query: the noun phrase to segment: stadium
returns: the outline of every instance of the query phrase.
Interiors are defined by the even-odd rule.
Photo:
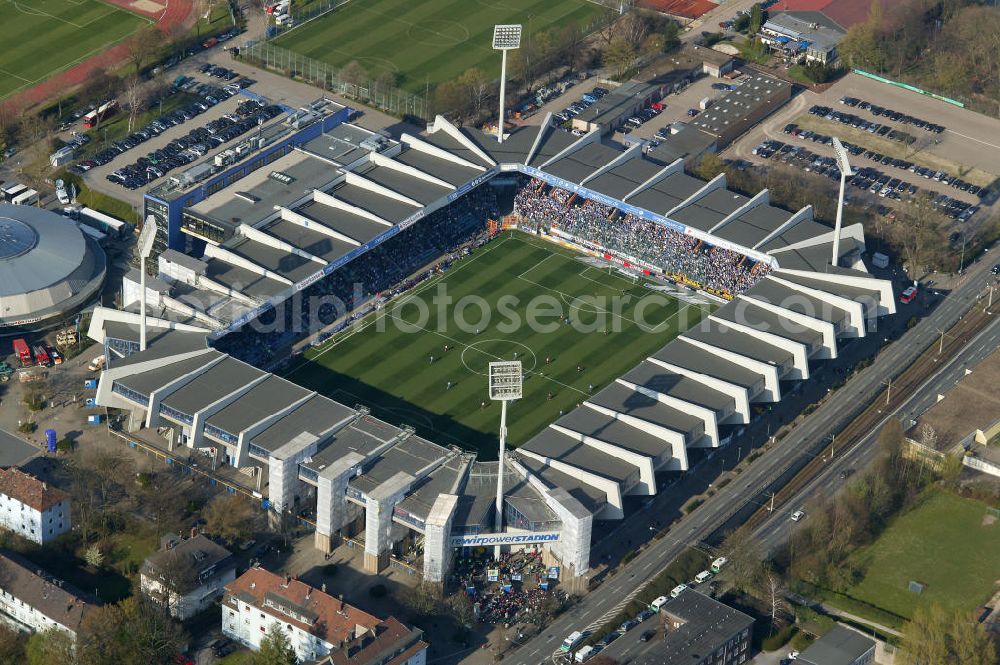
[[[534,550],[569,586],[586,583],[594,525],[624,518],[636,500],[664,491],[666,474],[682,472],[709,450],[734,443],[746,425],[848,342],[873,330],[878,317],[895,313],[892,285],[867,273],[861,225],[844,228],[835,262],[832,229],[813,220],[811,206],[791,212],[770,205],[766,190],[749,197],[728,189],[723,174],[706,183],[686,174],[681,160],[662,164],[636,147],[624,151],[601,142],[600,128],[578,137],[550,124],[517,129],[503,141],[437,117],[421,135],[382,136],[347,122],[344,108],[327,100],[289,112],[240,164],[198,176],[184,174],[146,195],[147,222],[160,224],[169,245],[157,257],[159,277],[146,283],[152,330],[148,349],[139,352],[136,277],[126,277],[124,310],[97,309],[88,334],[103,345],[107,359],[96,401],[120,414],[111,418],[122,437],[156,443],[175,455],[192,455],[214,470],[234,469],[273,515],[308,516],[317,547],[327,553],[345,539],[364,550],[365,568],[373,573],[395,564],[412,568],[434,583],[448,580],[458,551],[493,544]],[[549,332],[504,329],[496,321],[470,326],[424,324],[408,315],[423,292],[444,284],[488,303],[500,292],[542,297],[564,305]],[[512,452],[496,460],[497,409],[487,407],[484,367],[490,360],[514,357],[525,362],[525,397],[512,406]],[[576,329],[602,310],[580,304],[602,295],[646,296],[649,291],[659,298],[646,321],[625,308],[586,333]],[[494,496],[499,475],[504,477],[503,530],[495,530]]]
[[[95,299],[104,283],[106,268],[105,254],[99,245],[72,222],[57,214],[37,207],[2,204],[0,208],[0,334],[11,334],[31,323],[33,328],[58,323],[66,316],[77,311]]]

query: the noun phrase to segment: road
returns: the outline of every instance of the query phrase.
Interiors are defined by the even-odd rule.
[[[687,547],[706,539],[728,522],[741,509],[768,501],[771,493],[794,475],[790,470],[805,464],[829,441],[829,435],[839,430],[875,399],[884,399],[885,381],[910,365],[920,352],[940,337],[939,331],[948,329],[974,304],[992,278],[984,261],[972,267],[961,284],[900,339],[881,352],[870,366],[857,374],[846,386],[832,393],[826,401],[776,445],[767,450],[734,481],[721,488],[688,516],[681,518],[665,536],[652,542],[632,560],[544,630],[504,659],[513,665],[537,665],[550,659],[564,637],[575,630],[593,630],[620,611],[637,593],[643,583],[651,579]],[[927,396],[954,382],[962,370],[961,363],[980,358],[1000,342],[1000,327],[992,323],[986,333],[975,340],[954,367],[951,363],[930,379],[913,400],[904,406],[914,412],[926,403]],[[614,658],[637,645],[642,630],[635,629],[611,645],[606,652]]]

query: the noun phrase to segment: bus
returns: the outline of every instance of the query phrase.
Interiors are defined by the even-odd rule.
[[[26,189],[14,197],[11,203],[15,205],[32,206],[36,206],[39,201],[39,196],[37,191],[33,189]]]
[[[570,652],[584,637],[582,632],[576,631],[568,636],[562,643],[559,649],[564,652]]]
[[[101,212],[85,207],[81,207],[78,212],[80,222],[96,229],[110,236],[120,239],[125,238],[132,230],[131,225],[123,221]]]
[[[29,189],[24,185],[19,183],[13,182],[2,188],[3,197],[5,201],[9,202],[26,190]]]
[[[111,100],[101,105],[96,109],[87,113],[84,117],[84,126],[87,128],[92,128],[96,126],[98,122],[114,112],[117,103],[115,100]]]

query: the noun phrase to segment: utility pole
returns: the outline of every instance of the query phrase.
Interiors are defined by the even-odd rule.
[[[773,512],[774,508],[774,502],[775,494],[773,491],[771,494],[770,502],[768,510],[769,512]]]
[[[892,380],[890,377],[887,382],[885,382],[887,385],[886,402],[886,406],[888,406],[890,402],[891,388],[891,384]]]

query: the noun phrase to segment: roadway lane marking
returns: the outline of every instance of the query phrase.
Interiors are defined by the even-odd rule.
[[[973,141],[992,148],[1000,149],[1000,145],[995,144],[987,142],[977,138],[963,134],[950,129],[946,129],[947,133],[955,134],[955,135],[965,139]]]

